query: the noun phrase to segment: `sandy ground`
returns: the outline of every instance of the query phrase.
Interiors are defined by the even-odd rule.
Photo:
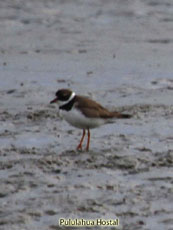
[[[111,219],[119,218],[120,226],[115,229],[130,230],[173,230],[173,100],[173,2],[169,0],[84,0],[36,0],[7,0],[0,2],[0,142],[0,230],[46,230],[67,229],[58,225],[59,218],[74,218],[94,219],[98,218]],[[91,148],[90,152],[79,152],[75,151],[76,146],[80,139],[81,131],[73,128],[59,118],[57,107],[49,105],[49,101],[53,98],[56,90],[67,86],[77,92],[91,97],[111,109],[115,109],[133,114],[133,118],[128,120],[119,120],[114,124],[110,124],[92,131]]]

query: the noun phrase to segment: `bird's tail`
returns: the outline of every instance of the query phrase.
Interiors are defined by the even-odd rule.
[[[129,114],[125,114],[117,112],[112,112],[113,117],[123,119],[128,119],[132,117],[133,116]]]

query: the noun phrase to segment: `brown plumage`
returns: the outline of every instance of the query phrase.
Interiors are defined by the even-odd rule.
[[[118,118],[129,118],[132,116],[128,114],[123,114],[116,111],[112,112],[111,112],[98,103],[86,97],[80,96],[76,96],[74,106],[75,104],[76,108],[81,110],[84,115],[90,118],[101,118],[105,119]]]
[[[68,89],[61,89],[56,92],[56,98],[49,103],[53,104],[51,103],[58,103],[61,114],[68,123],[78,128],[84,129],[83,130],[83,134],[79,144],[77,147],[78,151],[82,149],[82,144],[86,133],[85,130],[89,131],[88,132],[88,137],[86,149],[87,151],[89,150],[90,138],[90,129],[93,128],[99,127],[101,125],[112,122],[114,119],[123,118],[121,119],[131,118],[131,115],[127,114],[123,114],[116,111],[112,112],[105,108],[101,105],[95,101],[83,96],[77,95],[72,91]]]

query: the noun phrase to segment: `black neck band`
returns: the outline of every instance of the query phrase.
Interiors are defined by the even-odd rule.
[[[72,108],[75,101],[75,97],[76,98],[75,96],[73,99],[66,104],[59,107],[59,109],[66,110],[66,111],[70,111]]]

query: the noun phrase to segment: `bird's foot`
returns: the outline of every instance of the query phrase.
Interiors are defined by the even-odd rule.
[[[79,144],[76,149],[79,151],[82,151],[82,146],[83,145]]]

